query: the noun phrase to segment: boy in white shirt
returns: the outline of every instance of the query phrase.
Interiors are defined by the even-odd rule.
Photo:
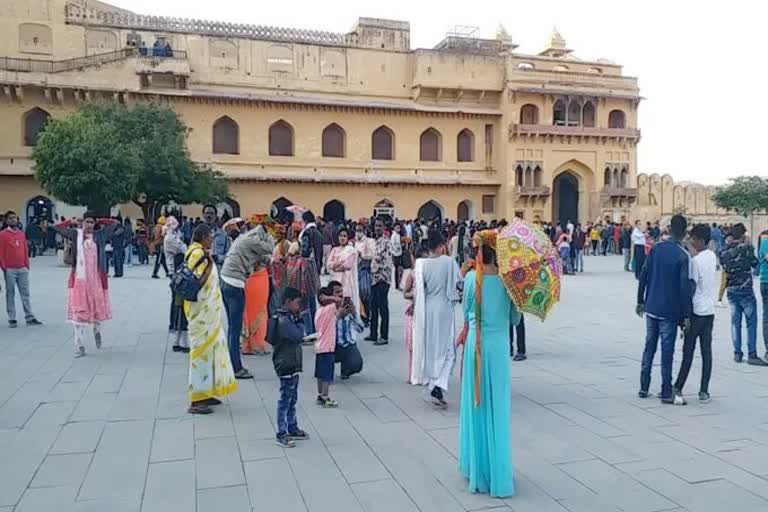
[[[682,398],[682,391],[689,373],[692,362],[697,337],[700,341],[700,348],[702,359],[702,374],[699,398],[702,403],[708,402],[710,398],[708,387],[712,369],[712,336],[715,307],[719,285],[717,277],[717,258],[714,252],[708,248],[711,237],[711,228],[706,224],[697,224],[691,230],[688,245],[694,255],[691,261],[690,279],[695,283],[695,291],[692,299],[693,313],[689,327],[684,332],[683,358],[677,379],[674,386],[676,394]]]

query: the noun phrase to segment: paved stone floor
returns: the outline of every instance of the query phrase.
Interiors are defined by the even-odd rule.
[[[545,325],[528,317],[529,361],[513,364],[512,431],[518,496],[505,501],[469,494],[456,469],[457,435],[456,386],[449,391],[450,409],[440,412],[422,400],[419,390],[405,385],[406,359],[402,339],[402,300],[393,293],[392,344],[376,348],[364,342],[365,372],[331,390],[342,406],[335,411],[317,408],[311,370],[304,374],[300,392],[300,422],[313,438],[286,452],[272,443],[277,384],[268,358],[250,357],[246,363],[256,374],[214,415],[193,418],[185,412],[187,361],[166,346],[167,282],[149,279],[149,268],[130,268],[125,278],[111,281],[114,318],[105,328],[105,348],[98,352],[90,345],[88,357],[74,361],[71,330],[64,320],[66,271],[46,257],[33,260],[33,305],[45,328],[0,329],[0,512],[77,511],[143,512],[200,511],[421,512],[479,510],[548,512],[768,510],[768,410],[760,400],[768,398],[768,370],[732,363],[726,310],[717,311],[712,402],[701,406],[695,398],[687,407],[661,406],[656,399],[641,401],[636,395],[644,323],[633,315],[635,281],[620,269],[619,258],[587,258],[587,274],[566,278],[562,302]],[[687,390],[691,399],[697,392],[700,362],[697,356]],[[311,351],[306,349],[305,368],[313,368]],[[658,372],[655,368],[653,389],[658,389]]]

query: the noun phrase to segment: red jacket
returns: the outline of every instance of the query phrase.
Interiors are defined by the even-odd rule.
[[[0,268],[4,271],[7,269],[16,269],[29,268],[28,246],[26,237],[23,230],[6,228],[5,230],[0,231]]]

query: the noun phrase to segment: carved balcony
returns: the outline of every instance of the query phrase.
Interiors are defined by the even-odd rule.
[[[522,136],[547,136],[551,135],[564,136],[574,136],[604,138],[621,138],[636,141],[640,139],[640,130],[631,128],[607,128],[575,126],[533,124],[527,124],[511,123],[509,129],[509,137],[512,138]]]
[[[178,50],[174,50],[171,56],[155,56],[151,55],[152,50],[150,47],[148,55],[137,55],[136,64],[136,72],[140,75],[154,75],[158,74],[175,76],[188,77],[191,71],[190,64],[185,51]]]
[[[518,197],[525,198],[533,198],[546,197],[550,196],[551,192],[550,187],[546,186],[521,186],[517,185],[515,189],[517,193]]]

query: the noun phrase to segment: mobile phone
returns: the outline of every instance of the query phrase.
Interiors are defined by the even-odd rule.
[[[344,297],[343,299],[342,306],[346,308],[352,306],[352,302],[351,297]]]

